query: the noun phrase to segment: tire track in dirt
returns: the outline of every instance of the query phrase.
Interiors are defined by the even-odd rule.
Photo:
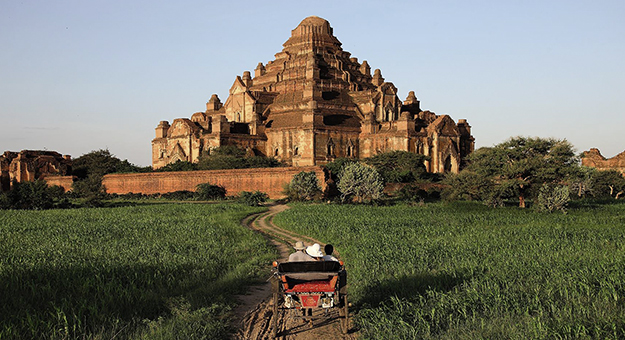
[[[271,324],[273,318],[277,317],[278,339],[299,339],[303,340],[324,339],[343,339],[348,340],[357,339],[357,333],[342,334],[338,314],[338,308],[331,309],[329,313],[317,309],[313,315],[316,320],[312,328],[306,323],[295,317],[297,310],[279,310],[277,315],[273,315],[273,302],[270,282],[261,285],[252,286],[246,295],[239,296],[240,304],[234,309],[235,319],[238,329],[234,339],[240,340],[273,339]],[[307,246],[317,242],[324,247],[323,243],[311,237],[284,230],[273,224],[272,220],[275,215],[287,209],[287,205],[281,204],[269,205],[269,212],[252,215],[243,220],[242,224],[253,230],[262,233],[279,251],[279,261],[286,261],[296,241],[303,241]],[[339,255],[337,251],[335,257]]]

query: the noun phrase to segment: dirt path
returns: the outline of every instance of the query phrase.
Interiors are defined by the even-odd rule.
[[[333,309],[327,315],[319,309],[312,317],[316,319],[311,329],[311,326],[294,317],[296,310],[279,310],[278,315],[274,316],[272,311],[273,303],[271,296],[271,286],[269,282],[251,288],[247,295],[239,296],[241,304],[234,310],[239,329],[234,339],[254,340],[259,339],[273,339],[271,326],[272,318],[277,317],[278,333],[278,339],[299,339],[303,340],[332,339],[356,339],[357,335],[351,331],[346,335],[342,335],[338,315],[338,309]],[[301,240],[307,245],[318,243],[322,246],[325,244],[310,237],[294,233],[280,228],[273,224],[272,219],[274,215],[287,209],[287,205],[277,204],[269,207],[269,211],[261,214],[252,215],[245,219],[242,223],[252,229],[263,233],[276,247],[279,251],[280,257],[279,261],[286,261],[293,248],[295,242]]]

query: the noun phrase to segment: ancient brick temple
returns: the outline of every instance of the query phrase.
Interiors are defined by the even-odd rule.
[[[463,164],[463,159],[475,149],[470,125],[463,118],[456,123],[451,117],[421,110],[419,101],[412,90],[403,102],[398,98],[398,89],[390,82],[386,82],[378,68],[372,73],[367,61],[360,62],[341,48],[341,43],[334,35],[329,22],[319,17],[312,16],[305,19],[291,32],[291,36],[283,45],[283,50],[275,55],[275,60],[257,64],[253,76],[248,70],[236,78],[225,103],[213,94],[206,106],[206,111],[193,114],[190,119],[179,118],[170,123],[162,120],[156,128],[156,137],[152,142],[152,164],[155,169],[180,160],[195,162],[202,153],[223,145],[236,145],[258,155],[272,156],[292,166],[322,165],[339,157],[364,158],[386,151],[402,150],[431,156],[425,167],[431,172],[458,172]]]
[[[58,185],[62,186],[67,190],[71,189],[72,178],[71,174],[72,170],[72,161],[70,155],[62,155],[54,151],[45,151],[23,150],[19,152],[5,151],[0,157],[0,190],[3,191],[9,190],[12,182],[15,181],[19,182],[32,181],[39,179],[45,179],[51,185]]]
[[[599,149],[595,148],[591,148],[590,150],[583,152],[581,160],[583,166],[593,167],[599,170],[615,170],[620,172],[625,175],[625,151],[611,158],[607,159],[600,153]]]

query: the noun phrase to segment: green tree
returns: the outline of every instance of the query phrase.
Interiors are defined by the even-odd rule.
[[[245,158],[233,155],[221,154],[212,154],[205,156],[201,157],[198,161],[197,168],[200,170],[209,170],[232,169],[238,169],[247,168],[247,163]]]
[[[90,206],[101,206],[101,200],[106,198],[106,189],[102,184],[102,179],[104,175],[112,173],[135,172],[144,172],[151,171],[151,167],[140,167],[132,164],[126,160],[121,160],[110,153],[109,149],[99,149],[101,150],[92,151],[77,158],[73,162],[73,168],[72,173],[77,177],[77,181],[73,182],[72,189],[73,195],[80,197],[85,198],[85,205]]]
[[[259,156],[251,156],[245,158],[247,166],[247,167],[252,168],[280,167],[283,164],[275,158],[271,157]]]
[[[345,165],[339,177],[337,186],[343,201],[355,199],[359,202],[362,202],[366,200],[373,201],[380,199],[382,196],[384,187],[382,177],[375,168],[361,163],[353,163]]]
[[[209,153],[203,154],[199,157],[197,167],[200,170],[238,169],[249,168],[274,167],[280,166],[282,164],[276,159],[271,157],[259,156],[247,152],[233,145],[226,145],[212,149]]]
[[[390,151],[373,156],[365,159],[366,163],[374,167],[380,174],[386,183],[405,183],[414,181],[422,177],[426,172],[424,161],[430,157],[419,154],[403,151]]]
[[[335,160],[324,165],[324,167],[328,170],[330,174],[330,178],[334,181],[338,181],[338,179],[344,167],[349,164],[357,163],[358,161],[354,159],[350,158],[346,158],[340,157],[335,159]]]
[[[322,192],[320,184],[315,171],[307,172],[302,171],[294,176],[290,182],[286,187],[286,193],[290,200],[299,201],[312,200],[321,196]]]
[[[625,190],[625,179],[622,174],[614,170],[604,170],[606,171],[595,170],[591,178],[591,190],[594,197],[605,197],[620,198]]]
[[[72,162],[72,173],[80,179],[88,178],[87,177],[92,174],[102,176],[111,173],[144,172],[151,171],[151,167],[140,167],[133,164],[126,160],[121,160],[110,153],[109,149],[101,149],[99,150],[92,151],[77,158]]]
[[[443,183],[445,186],[442,193],[443,199],[447,201],[465,200],[472,201],[481,201],[479,200],[490,201],[487,198],[491,195],[494,190],[495,184],[491,178],[483,176],[471,171],[465,170],[457,174],[451,173],[446,174]]]
[[[34,181],[20,182],[14,181],[12,185],[12,189],[6,192],[0,194],[0,209],[21,209],[38,210],[49,209],[59,207],[65,207],[69,204],[64,195],[63,189],[58,186],[48,186],[44,180],[38,180]]]
[[[579,198],[585,197],[590,194],[591,196],[593,193],[592,178],[597,170],[595,168],[583,166],[581,166],[572,169],[571,174],[569,180],[569,186],[571,194],[575,195]]]
[[[545,183],[556,183],[565,179],[577,165],[578,159],[575,155],[573,147],[568,141],[549,138],[514,137],[493,147],[477,149],[469,158],[469,165],[466,171],[471,171],[478,175],[491,180],[495,183],[494,191],[501,199],[515,197],[519,199],[519,207],[526,207],[526,198],[536,196],[541,185]]]
[[[198,165],[187,161],[177,160],[179,161],[173,162],[175,163],[170,163],[156,170],[157,172],[178,171],[193,171],[198,170]]]
[[[107,198],[106,188],[102,183],[102,176],[98,174],[89,174],[86,178],[73,182],[72,187],[72,194],[76,197],[80,197],[85,199],[84,205],[93,207],[97,207],[102,206],[102,200]]]

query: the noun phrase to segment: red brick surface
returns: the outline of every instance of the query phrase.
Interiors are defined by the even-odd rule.
[[[228,196],[238,195],[242,191],[259,191],[267,193],[271,199],[284,197],[283,190],[285,184],[290,182],[294,175],[302,171],[308,172],[313,171],[317,173],[321,186],[325,189],[325,181],[322,167],[290,167],[243,169],[169,172],[161,172],[126,174],[110,174],[104,176],[103,183],[106,188],[107,193],[115,193],[119,194],[132,193],[154,194],[172,192],[182,190],[195,191],[198,184],[207,183],[223,186],[227,191]]]
[[[66,192],[72,189],[72,185],[74,180],[74,176],[48,176],[44,177],[44,179],[49,186],[57,185],[63,188],[65,192]]]

